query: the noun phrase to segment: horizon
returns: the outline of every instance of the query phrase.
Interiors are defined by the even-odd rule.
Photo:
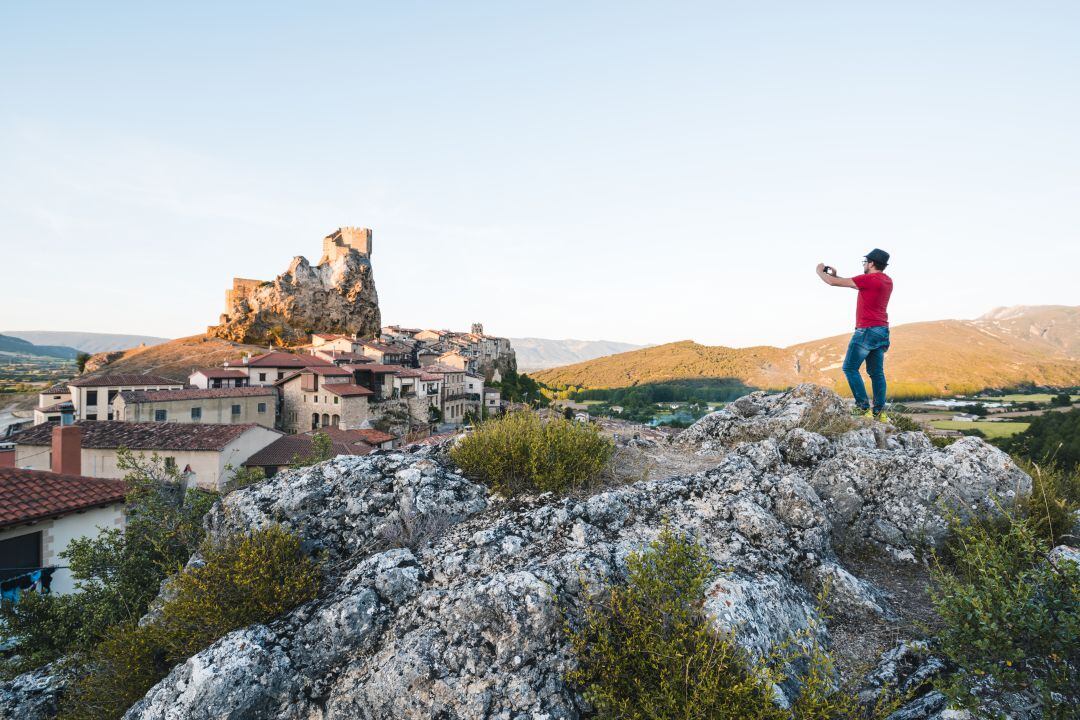
[[[847,335],[847,331],[833,334],[804,338],[785,345],[760,344],[756,345],[734,345],[707,343],[694,338],[680,338],[658,342],[637,343],[609,338],[548,338],[533,336],[502,336],[518,340],[540,340],[562,342],[617,343],[639,346],[636,349],[688,342],[710,347],[726,347],[732,349],[744,349],[754,347],[773,347],[785,349],[802,344]],[[953,321],[970,322],[979,320],[996,311],[1023,308],[1059,307],[1080,309],[1080,305],[1056,304],[1037,305],[1029,304],[1019,304],[1008,306],[996,306],[975,317],[967,318],[942,318],[919,320],[891,325],[894,329],[901,326],[914,324]],[[96,335],[127,335],[145,337],[162,337],[146,335],[142,333],[114,332],[101,332],[86,330],[45,330],[39,329],[8,329],[0,330],[0,335],[11,335],[19,333],[38,333],[42,332],[65,333],[82,333]],[[382,325],[399,325],[405,327],[417,326],[431,329],[454,330],[454,327],[440,327],[419,325],[408,323],[393,322]],[[200,335],[196,333],[191,336],[182,336],[163,338],[165,342]]]
[[[1072,37],[1080,6],[1052,3],[1036,11],[971,3],[867,7],[856,2],[760,8],[731,3],[601,4],[506,8],[477,3],[303,8],[263,3],[257,12],[196,2],[181,7],[9,5],[0,10],[0,64],[7,102],[0,112],[0,153],[10,170],[0,181],[0,224],[8,267],[0,325],[175,337],[197,334],[216,322],[233,276],[271,280],[297,255],[316,258],[321,238],[342,224],[374,228],[373,266],[383,317],[411,324],[461,328],[478,321],[496,336],[550,338],[593,337],[646,346],[690,337],[706,345],[782,347],[851,331],[855,294],[827,287],[813,275],[819,261],[850,275],[873,246],[892,252],[893,323],[975,318],[997,306],[1069,304],[1080,262],[1079,91],[1074,79],[1080,51]]]

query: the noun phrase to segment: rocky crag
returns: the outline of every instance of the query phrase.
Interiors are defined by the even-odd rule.
[[[231,289],[226,292],[226,309],[217,325],[208,327],[208,335],[240,343],[293,345],[307,342],[310,334],[319,332],[375,336],[382,324],[371,261],[371,230],[364,228],[342,228],[323,239],[323,257],[316,266],[300,255],[294,258],[287,271],[272,281],[264,281],[236,278]]]
[[[589,706],[565,678],[574,661],[564,631],[564,621],[575,622],[592,589],[624,577],[627,556],[656,538],[664,522],[678,532],[692,534],[722,570],[708,590],[707,607],[717,626],[732,629],[741,645],[757,655],[798,633],[829,641],[829,624],[814,600],[823,583],[830,583],[829,614],[871,620],[891,614],[888,594],[846,569],[835,551],[841,542],[880,547],[896,558],[911,559],[942,541],[946,514],[993,510],[995,498],[1005,503],[1030,490],[1030,480],[1004,453],[976,438],[965,438],[936,450],[924,435],[878,425],[848,429],[845,408],[837,396],[810,385],[779,395],[754,394],[699,422],[676,440],[689,451],[715,459],[715,467],[693,475],[645,480],[581,498],[537,497],[505,501],[458,474],[437,446],[334,460],[286,473],[227,495],[207,517],[211,537],[278,522],[302,536],[309,550],[325,556],[325,588],[319,597],[271,623],[237,630],[175,668],[126,714],[128,720],[168,717],[353,718],[580,718]],[[945,697],[925,689],[927,679],[944,668],[925,647],[907,644],[890,651],[865,681],[866,694],[897,685],[920,689],[895,719],[964,717],[945,710]],[[40,673],[0,687],[0,717],[18,707],[19,697],[48,709],[49,680]],[[778,701],[786,704],[799,690],[792,677],[776,689]]]

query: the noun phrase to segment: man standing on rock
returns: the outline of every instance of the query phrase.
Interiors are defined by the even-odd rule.
[[[886,382],[884,372],[884,357],[890,345],[887,307],[893,287],[893,281],[884,271],[890,258],[889,253],[875,248],[863,258],[863,275],[848,278],[838,277],[833,268],[820,263],[816,269],[818,276],[826,283],[832,286],[858,289],[856,312],[856,328],[850,342],[842,368],[848,381],[856,406],[856,414],[883,422],[889,422],[884,410],[886,399]],[[872,383],[873,395],[872,411],[860,370],[864,362]]]

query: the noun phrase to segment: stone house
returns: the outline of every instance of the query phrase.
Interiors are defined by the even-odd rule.
[[[76,378],[68,382],[75,419],[81,420],[113,420],[113,403],[122,390],[178,390],[184,388],[184,383],[167,378],[150,375],[132,374],[112,374],[105,373]]]
[[[484,377],[478,374],[466,372],[464,376],[467,411],[472,413],[476,418],[480,418],[484,400]]]
[[[256,451],[268,445],[283,434],[279,431],[254,424],[219,424],[155,422],[79,421],[70,426],[38,425],[23,431],[15,437],[15,466],[22,469],[45,470],[52,468],[54,457],[78,457],[78,474],[96,478],[122,478],[125,472],[117,464],[118,450],[122,448],[147,457],[155,454],[180,472],[187,488],[195,486],[220,491],[229,477],[228,467],[238,468]],[[54,438],[53,431],[58,428],[66,432]],[[64,467],[75,467],[72,460],[65,463]]]
[[[501,392],[499,388],[483,387],[483,404],[486,417],[491,417],[502,413]]]
[[[327,367],[334,366],[332,362],[317,356],[309,354],[303,355],[278,351],[274,351],[250,358],[245,357],[242,365],[235,367],[247,374],[249,386],[264,386],[273,385],[290,374],[308,367]]]
[[[312,348],[310,354],[336,365],[359,364],[375,362],[372,358],[357,352],[347,352],[332,350],[327,350]]]
[[[442,377],[439,407],[442,411],[444,423],[459,424],[463,422],[464,416],[467,409],[467,401],[464,370],[438,365],[425,367],[423,371],[429,375],[437,375]]]
[[[341,334],[313,334],[311,337],[311,349],[316,350],[331,351],[351,353],[360,353],[360,343],[355,337]]]
[[[294,433],[328,427],[344,429],[356,429],[370,421],[369,399],[376,394],[371,387],[359,384],[351,369],[367,365],[341,367],[330,365],[326,367],[310,367],[293,373],[275,383],[281,394],[280,426],[288,432]]]
[[[94,478],[75,474],[17,468],[0,468],[0,584],[6,597],[14,599],[13,588],[43,590],[58,594],[75,592],[74,580],[65,560],[59,556],[72,540],[97,536],[103,528],[122,528],[124,524],[124,506],[127,484],[120,480]]]
[[[240,387],[151,391],[122,391],[114,403],[114,419],[127,422],[145,422],[216,423],[223,424],[254,423],[273,429],[276,424],[278,397],[277,388],[256,386],[252,387]]]
[[[376,341],[364,341],[361,345],[361,351],[364,355],[377,363],[391,365],[401,365],[412,364],[412,349],[396,343],[388,344]]]
[[[192,370],[188,378],[188,384],[196,388],[203,389],[243,387],[248,385],[248,374],[241,369],[220,367],[222,368],[199,368]]]

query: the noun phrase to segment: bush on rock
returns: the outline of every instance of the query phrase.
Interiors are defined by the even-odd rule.
[[[944,624],[939,636],[943,652],[960,667],[945,690],[956,704],[973,708],[1009,693],[1022,693],[1041,708],[1044,718],[1076,717],[1070,714],[1080,703],[1080,566],[1068,560],[1050,562],[1042,533],[1028,521],[1013,519],[1005,529],[983,522],[954,526],[948,562],[940,562],[935,569],[936,590],[933,596],[934,605]]]
[[[85,658],[85,672],[63,698],[60,717],[66,720],[101,720],[120,717],[174,666],[233,630],[267,621],[315,597],[320,579],[316,563],[302,552],[299,538],[276,524],[241,536],[230,536],[217,543],[205,543],[202,549],[203,565],[189,567],[173,579],[170,595],[157,618],[142,625],[135,622],[114,626]]]
[[[628,583],[610,588],[605,600],[585,609],[583,628],[570,636],[579,666],[570,679],[585,688],[585,697],[595,706],[601,718],[640,719],[710,718],[781,719],[788,716],[772,702],[772,679],[764,668],[754,668],[731,634],[714,630],[704,611],[704,592],[714,571],[703,550],[690,540],[678,537],[667,527],[647,551],[628,557]]]
[[[557,417],[546,420],[531,412],[516,412],[482,423],[451,450],[451,458],[469,477],[479,480],[508,495],[553,491],[560,493],[584,486],[594,479],[608,463],[614,451],[614,443],[600,435],[595,426],[577,423]]]

